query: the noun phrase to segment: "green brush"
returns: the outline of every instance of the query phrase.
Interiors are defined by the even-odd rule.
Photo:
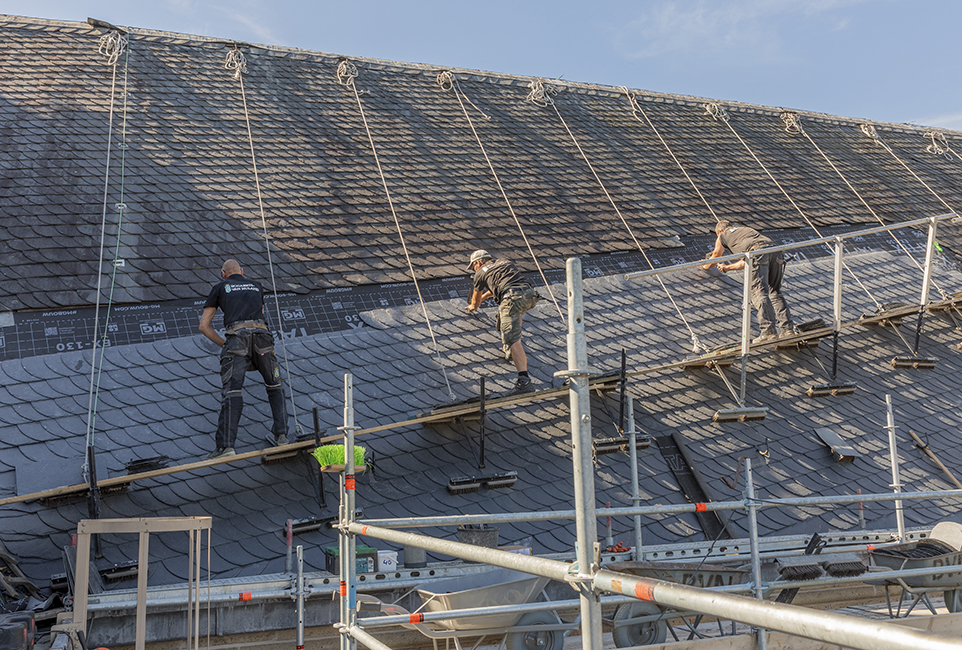
[[[332,465],[341,465],[345,464],[344,445],[325,445],[315,448],[312,454],[321,466]],[[354,446],[354,460],[355,466],[364,465],[365,448],[360,446]]]

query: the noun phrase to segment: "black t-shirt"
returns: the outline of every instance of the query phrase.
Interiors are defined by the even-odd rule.
[[[495,302],[500,303],[506,290],[513,285],[528,285],[523,277],[508,260],[500,259],[494,261],[490,261],[479,269],[474,276],[474,290],[482,292],[489,291],[493,294]]]
[[[227,327],[238,322],[265,320],[264,311],[263,289],[258,283],[247,279],[241,274],[234,274],[212,288],[204,307],[220,308],[224,314],[224,322]]]
[[[743,253],[748,251],[757,244],[762,244],[764,248],[772,245],[772,241],[757,231],[751,228],[743,226],[733,226],[726,229],[720,233],[722,244],[734,253]]]

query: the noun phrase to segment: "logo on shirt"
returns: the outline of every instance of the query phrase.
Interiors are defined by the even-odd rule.
[[[232,289],[232,288],[230,284],[226,284],[224,288],[226,293],[230,293]]]

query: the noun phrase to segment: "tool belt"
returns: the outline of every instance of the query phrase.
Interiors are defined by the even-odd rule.
[[[249,329],[254,329],[267,331],[268,329],[266,322],[262,321],[244,321],[234,323],[227,327],[227,334],[233,334],[239,331]]]

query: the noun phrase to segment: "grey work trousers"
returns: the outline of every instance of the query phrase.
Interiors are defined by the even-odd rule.
[[[783,335],[791,333],[794,326],[788,306],[781,292],[781,287],[784,275],[785,261],[782,252],[775,252],[751,258],[750,266],[751,274],[750,284],[752,305],[757,309],[759,328],[762,335],[776,335],[776,324]]]

